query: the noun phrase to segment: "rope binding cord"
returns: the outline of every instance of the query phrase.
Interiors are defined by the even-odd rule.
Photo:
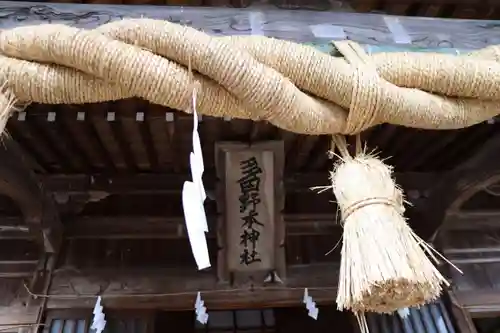
[[[438,297],[446,281],[429,259],[436,259],[433,250],[411,230],[404,217],[403,193],[392,178],[392,169],[380,160],[362,151],[359,133],[371,127],[384,123],[424,129],[457,129],[473,125],[491,118],[500,113],[500,46],[493,46],[465,55],[400,53],[367,55],[359,45],[350,41],[335,42],[334,46],[344,57],[334,57],[320,52],[309,46],[258,36],[213,37],[191,28],[159,20],[141,19],[129,19],[105,24],[91,31],[57,24],[18,27],[0,32],[0,75],[6,82],[6,91],[0,109],[0,119],[8,119],[13,111],[9,95],[24,103],[69,104],[95,103],[134,97],[179,110],[189,110],[192,88],[196,86],[198,112],[205,115],[267,121],[285,130],[311,135],[333,135],[332,141],[341,155],[331,174],[331,187],[342,213],[344,232],[337,302],[339,309],[349,309],[358,314],[368,311],[392,312],[399,308],[423,304]],[[358,135],[355,157],[350,155],[343,135]]]
[[[383,197],[368,197],[352,203],[347,207],[342,207],[341,215],[342,225],[350,216],[350,215],[358,210],[370,205],[386,205],[392,207],[403,214],[405,210],[402,197],[397,197],[396,200]],[[353,160],[350,154],[347,145],[347,143],[344,137],[339,135],[334,135],[332,138],[331,149],[332,154],[337,148],[340,153],[340,159],[345,163]],[[356,147],[355,151],[357,156],[364,154],[362,147],[360,135],[356,135]]]

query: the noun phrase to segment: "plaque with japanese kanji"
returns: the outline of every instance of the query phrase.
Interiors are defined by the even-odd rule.
[[[226,227],[228,240],[228,263],[229,269],[237,271],[271,269],[273,265],[274,239],[274,222],[273,173],[273,152],[242,151],[244,152],[231,152],[226,155],[227,176],[226,181],[226,193],[227,223]]]
[[[282,154],[282,144],[274,142],[252,146],[247,146],[235,144],[225,144],[222,149],[223,153],[219,157],[219,163],[218,168],[223,169],[223,192],[219,198],[224,199],[223,210],[223,243],[225,265],[228,272],[243,273],[273,271],[277,269],[277,263],[280,259],[279,249],[280,245],[280,234],[282,234],[281,203],[276,201],[277,195],[281,195]]]

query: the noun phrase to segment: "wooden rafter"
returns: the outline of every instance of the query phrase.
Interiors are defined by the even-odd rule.
[[[63,192],[69,194],[83,194],[91,192],[101,192],[112,195],[115,194],[147,194],[154,193],[158,194],[167,193],[180,193],[182,189],[182,185],[185,180],[191,179],[191,176],[187,174],[149,174],[115,175],[106,176],[102,175],[65,175],[61,174],[41,175],[40,179],[44,187],[50,192]],[[299,173],[289,174],[284,176],[284,187],[287,192],[310,192],[312,187],[326,186],[330,183],[328,172],[313,172],[311,173]],[[395,173],[396,180],[405,190],[418,191],[424,191],[428,190],[439,181],[442,175],[435,173],[426,173],[408,172],[408,173]],[[216,182],[216,174],[207,172],[204,176],[204,184],[206,189],[214,191]]]
[[[65,238],[70,239],[170,239],[187,238],[184,217],[159,216],[80,216],[78,217],[72,217],[65,227]],[[335,210],[328,214],[294,214],[284,215],[285,225],[287,231],[287,235],[295,236],[306,235],[320,235],[329,233],[333,230],[341,226],[335,223],[336,217]],[[30,239],[30,234],[22,230],[16,232],[6,233],[0,233],[0,239]],[[15,226],[22,222],[22,219],[15,217],[1,217],[0,224]],[[209,225],[213,225],[217,216],[208,216]],[[216,237],[212,230],[206,235],[209,237]]]

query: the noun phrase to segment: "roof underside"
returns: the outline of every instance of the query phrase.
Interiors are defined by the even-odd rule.
[[[116,102],[78,106],[69,105],[55,106],[33,104],[27,111],[10,118],[8,131],[24,150],[32,156],[39,172],[52,174],[107,173],[175,173],[188,174],[188,158],[191,146],[192,117],[186,114],[138,100],[125,100]],[[477,149],[498,130],[500,125],[484,123],[466,129],[449,131],[434,131],[413,129],[387,125],[381,125],[363,134],[368,150],[377,152],[400,172],[443,172],[451,169],[472,156]],[[271,140],[284,140],[286,153],[286,170],[287,174],[329,171],[333,162],[327,156],[330,140],[329,136],[313,136],[299,135],[279,129],[267,123],[235,119],[218,119],[204,116],[199,127],[206,169],[214,171],[214,144],[218,141],[236,141],[253,142]]]
[[[119,102],[80,106],[31,105],[27,111],[16,115],[8,122],[8,131],[38,166],[38,172],[44,175],[79,174],[85,173],[96,175],[173,174],[184,180],[188,174],[187,164],[191,145],[192,118],[184,113],[157,106],[138,100],[124,100]],[[77,211],[70,201],[60,206],[66,236],[64,256],[61,264],[79,268],[90,267],[112,267],[126,265],[132,267],[177,267],[194,264],[185,232],[178,232],[183,229],[180,187],[176,193],[116,194],[91,200]],[[426,131],[385,125],[379,126],[363,135],[370,148],[376,148],[398,172],[445,172],[471,156],[500,128],[498,123],[484,123],[463,130],[447,131]],[[334,262],[340,257],[338,247],[330,256],[325,256],[341,237],[341,230],[334,223],[336,209],[332,192],[320,194],[310,191],[292,192],[286,194],[284,214],[287,231],[286,261],[289,265]],[[229,120],[202,117],[200,131],[207,173],[214,173],[214,143],[221,140],[252,141],[279,139],[285,141],[287,174],[325,173],[325,179],[332,163],[326,155],[329,143],[329,137],[303,136],[283,131],[268,124],[233,119]],[[16,272],[27,275],[36,263],[36,244],[28,239],[4,240],[1,244],[19,249],[20,253],[17,257],[29,258],[28,268],[15,266]],[[216,201],[208,200],[206,206],[210,230],[214,231],[217,213]],[[20,215],[11,208],[13,203],[3,197],[0,201],[1,216]],[[216,263],[217,245],[215,233],[210,232],[208,240],[212,261]],[[4,269],[13,272],[12,264]],[[158,232],[160,224],[163,235]]]
[[[126,177],[136,174],[159,175],[172,175],[180,179],[169,192],[154,190],[161,187],[155,183],[143,184],[148,192],[121,193],[119,188],[108,196],[84,199],[85,206],[78,206],[78,196],[68,201],[56,198],[71,247],[90,262],[106,257],[98,248],[106,251],[109,241],[128,253],[137,247],[136,258],[144,258],[143,248],[146,242],[151,253],[177,253],[174,257],[159,260],[165,265],[178,265],[180,260],[188,262],[191,258],[186,236],[177,232],[183,228],[180,183],[189,177],[188,158],[191,148],[192,117],[181,112],[150,104],[140,100],[125,100],[101,104],[76,106],[71,105],[55,106],[32,104],[26,111],[11,118],[6,129],[32,159],[42,177],[53,175],[93,175],[96,182],[101,177],[120,175]],[[426,131],[386,125],[379,126],[362,135],[370,149],[376,149],[398,172],[439,173],[453,168],[474,154],[500,127],[497,123],[483,123],[463,130],[447,131]],[[327,156],[330,140],[327,136],[303,136],[284,131],[269,124],[233,119],[220,119],[203,116],[199,127],[207,174],[214,174],[214,143],[218,141],[238,141],[253,142],[267,140],[285,140],[286,166],[285,179],[299,175],[323,174],[325,178],[315,185],[326,185],[332,162]],[[292,263],[306,263],[311,261],[336,260],[338,250],[331,256],[324,256],[340,236],[341,232],[334,223],[336,210],[332,192],[319,194],[303,187],[298,191],[287,191],[284,210],[287,232],[287,260]],[[206,206],[210,230],[214,230],[217,213],[216,201],[208,200]],[[12,209],[12,203],[4,198],[0,203],[1,216],[19,216],[19,212]],[[165,232],[172,230],[172,236],[158,234],[158,225]],[[209,234],[211,246],[216,246],[214,234]],[[86,254],[84,248],[97,249]],[[172,237],[167,243],[161,240],[166,237]]]

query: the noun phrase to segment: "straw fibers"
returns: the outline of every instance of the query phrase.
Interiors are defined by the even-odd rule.
[[[197,110],[204,115],[260,120],[266,120],[279,127],[296,133],[315,134],[355,134],[375,125],[386,123],[426,129],[452,129],[470,126],[489,119],[500,112],[500,68],[497,45],[463,56],[437,54],[390,54],[364,55],[365,61],[361,63],[340,57],[333,57],[316,50],[312,47],[274,39],[256,36],[216,38],[191,28],[159,20],[143,19],[129,19],[105,24],[91,31],[57,24],[18,27],[0,32],[0,74],[19,101],[52,104],[71,104],[92,103],[137,97],[178,110],[189,110],[190,89],[195,80],[201,82]],[[346,41],[336,43],[336,47],[344,45],[343,53],[357,44]],[[192,77],[186,67],[189,61],[198,74]]]
[[[1,131],[4,131],[7,123],[12,112],[16,110],[15,106],[16,100],[14,96],[8,88],[7,90],[5,83],[0,87],[0,127]]]
[[[404,218],[403,194],[392,179],[392,169],[379,159],[362,153],[353,158],[343,158],[335,167],[331,177],[333,189],[341,212],[344,229],[337,305],[340,310],[347,309],[357,313],[368,312],[391,313],[401,308],[422,305],[439,297],[442,290],[441,284],[447,282],[426,256],[426,246],[411,229]]]

